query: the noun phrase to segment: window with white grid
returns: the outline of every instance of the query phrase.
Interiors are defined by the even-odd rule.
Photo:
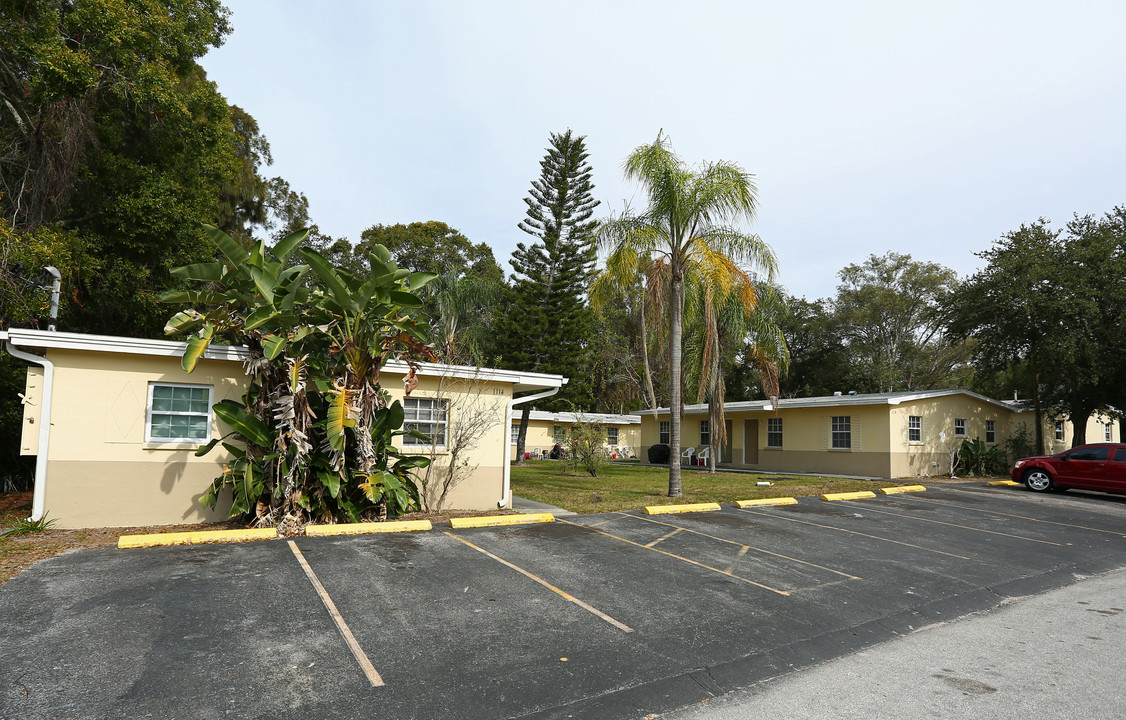
[[[444,399],[432,398],[406,398],[403,403],[404,413],[404,422],[403,429],[407,431],[415,430],[427,436],[429,441],[407,435],[403,435],[404,446],[444,447],[446,443],[448,401]]]
[[[150,383],[146,424],[146,442],[164,442],[207,443],[211,438],[213,388],[209,386],[156,383]]]

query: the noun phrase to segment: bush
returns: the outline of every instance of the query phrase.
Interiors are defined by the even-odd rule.
[[[987,446],[985,442],[979,437],[972,440],[965,440],[961,446],[959,466],[965,474],[972,476],[1004,475],[1009,465],[1004,454],[998,446]]]
[[[659,444],[648,447],[648,460],[650,464],[668,464],[670,455],[670,447],[666,444]]]
[[[607,460],[603,450],[604,434],[602,429],[590,423],[578,422],[573,426],[569,442],[571,450],[571,463],[574,468],[586,472],[593,477],[597,477],[600,469]]]

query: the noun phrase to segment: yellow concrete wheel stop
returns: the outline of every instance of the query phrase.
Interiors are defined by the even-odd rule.
[[[241,542],[259,540],[273,539],[278,537],[276,528],[206,531],[134,535],[124,535],[119,538],[118,548],[136,548],[195,544]]]
[[[875,498],[876,494],[870,491],[861,491],[859,492],[837,493],[821,495],[821,499],[825,501],[834,501]]]
[[[645,514],[653,515],[658,514],[670,514],[696,512],[717,511],[721,509],[720,503],[698,503],[696,504],[649,506],[644,508]]]
[[[515,525],[537,523],[552,522],[556,519],[552,513],[532,513],[526,514],[456,518],[450,518],[450,527],[456,529]]]
[[[790,497],[785,497],[781,498],[772,498],[749,500],[740,500],[735,502],[735,505],[740,508],[764,507],[789,505],[798,504],[796,498]]]
[[[311,537],[370,534],[401,532],[424,531],[432,529],[432,523],[428,520],[418,520],[416,521],[399,521],[313,525],[306,525],[305,530],[305,535]]]
[[[1011,480],[1002,480],[1000,481],[991,481],[986,484],[993,486],[999,486],[1012,487],[1019,486],[1022,484]]]
[[[920,485],[907,485],[903,486],[881,488],[879,492],[885,495],[915,492],[921,492],[926,491],[927,487]]]

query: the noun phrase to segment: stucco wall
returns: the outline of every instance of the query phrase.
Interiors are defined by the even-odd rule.
[[[203,359],[190,376],[181,369],[177,357],[51,349],[47,355],[55,365],[55,389],[45,497],[47,514],[63,528],[174,524],[224,520],[231,500],[224,496],[213,512],[197,502],[230,458],[220,445],[203,457],[195,457],[196,442],[172,446],[145,442],[148,385],[154,382],[214,386],[213,402],[242,396],[247,380],[239,362]],[[412,397],[443,397],[451,400],[448,431],[452,444],[461,421],[474,419],[477,438],[465,444],[456,460],[458,471],[445,499],[445,508],[494,509],[502,494],[507,435],[503,411],[512,394],[512,383],[446,379],[423,376]],[[442,471],[453,459],[450,446],[433,452],[434,462],[426,492],[433,506],[442,490]],[[403,399],[402,385],[396,375],[384,374],[383,381],[394,399]],[[25,430],[38,427],[38,405],[25,407]],[[220,437],[228,430],[213,416],[211,437]],[[411,447],[403,451],[431,454],[428,447]],[[37,437],[31,432],[28,441],[34,451]]]
[[[987,440],[986,423],[992,420],[995,424],[995,441],[987,445],[1004,447],[1004,443],[1011,433],[1013,410],[965,395],[952,395],[903,403],[892,408],[890,414],[892,455],[891,464],[893,477],[950,474],[951,452],[961,448],[963,441],[980,438],[983,442]],[[909,438],[909,419],[912,415],[921,418],[920,442],[912,442]],[[955,431],[957,419],[965,420],[965,433],[960,435]]]
[[[542,454],[549,451],[554,445],[554,427],[558,425],[563,427],[569,435],[573,423],[559,421],[537,420],[529,419],[525,444],[525,453],[531,453],[537,449]],[[602,428],[617,427],[619,432],[619,439],[615,446],[605,443],[606,448],[628,446],[632,454],[636,455],[638,451],[641,437],[640,426],[636,424],[624,425],[607,425]],[[510,448],[509,457],[511,461],[516,459],[516,442],[510,442]],[[512,425],[517,428],[519,424],[519,414],[515,413]]]
[[[204,457],[194,457],[195,445],[172,447],[145,443],[146,406],[149,383],[160,382],[214,386],[214,402],[239,396],[246,383],[239,364],[227,361],[201,360],[195,372],[189,375],[180,368],[178,358],[113,353],[49,350],[48,357],[55,365],[54,395],[45,498],[46,513],[63,528],[188,523],[225,519],[230,500],[211,511],[197,502],[230,457],[220,446]],[[214,438],[225,432],[213,418],[212,433]]]
[[[449,402],[446,448],[404,446],[401,437],[394,442],[407,454],[422,454],[432,458],[432,466],[419,472],[423,485],[422,492],[428,507],[436,509],[444,488],[449,489],[442,507],[479,510],[496,509],[503,492],[503,466],[508,438],[504,424],[506,404],[512,399],[512,384],[469,379],[422,376],[411,398],[444,398]],[[383,381],[394,400],[404,400],[403,386],[395,378],[385,375]],[[452,452],[460,441],[461,447],[456,459]],[[456,467],[452,478],[448,473],[452,462]]]

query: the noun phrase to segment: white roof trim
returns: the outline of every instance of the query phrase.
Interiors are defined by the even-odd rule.
[[[884,393],[779,399],[776,407],[766,400],[729,402],[724,405],[725,414],[737,412],[768,411],[801,408],[863,406],[861,405],[882,405],[895,406],[910,402],[954,395],[965,395],[986,403],[1015,412],[1021,412],[1020,408],[1015,408],[1008,404],[968,390],[960,389],[938,390],[888,394]],[[685,405],[684,414],[704,414],[708,412],[708,406],[704,404]],[[637,411],[633,414],[657,416],[669,415],[669,407]]]
[[[7,339],[17,346],[37,348],[119,353],[181,358],[187,346],[185,342],[59,332],[13,328],[6,331]],[[433,363],[419,363],[418,374],[422,376],[444,376],[514,384],[514,390],[549,389],[563,387],[569,380],[559,375],[466,366],[456,366]],[[203,357],[208,359],[244,362],[250,357],[247,347],[212,344]],[[384,365],[384,372],[407,374],[408,366],[405,362],[392,360]]]
[[[529,420],[534,420],[571,423],[578,422],[584,422],[604,425],[611,424],[623,425],[640,424],[641,420],[640,416],[632,415],[573,412],[552,412],[531,410]],[[514,413],[513,420],[518,420],[518,414]]]

